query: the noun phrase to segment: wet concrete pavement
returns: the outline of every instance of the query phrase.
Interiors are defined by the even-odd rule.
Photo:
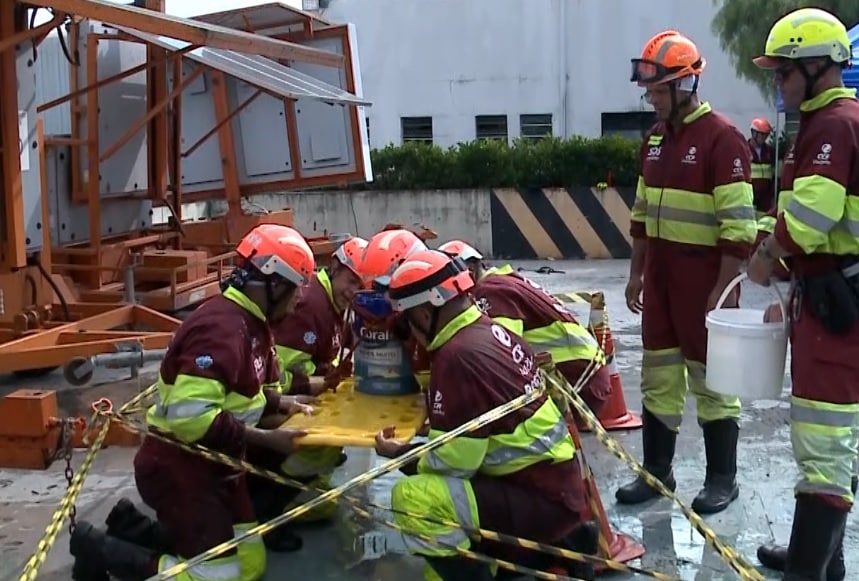
[[[756,546],[771,539],[788,540],[793,509],[792,489],[797,473],[790,449],[787,390],[779,400],[756,402],[745,406],[738,454],[740,498],[721,514],[705,518],[725,543],[733,546],[754,564]],[[591,467],[597,478],[612,526],[646,545],[647,553],[637,565],[687,580],[708,581],[739,578],[705,543],[670,500],[662,499],[635,508],[615,505],[614,490],[630,478],[630,472],[589,435],[584,435],[584,446]],[[301,528],[306,547],[299,553],[280,555],[270,554],[268,579],[339,579],[351,581],[396,581],[421,578],[421,561],[406,555],[399,535],[379,524],[367,523],[344,506],[333,525]],[[528,270],[550,265],[564,274],[525,274],[553,291],[604,290],[627,402],[632,411],[640,410],[639,378],[640,352],[640,319],[626,310],[623,297],[628,261],[557,262],[514,263]],[[0,581],[16,579],[63,493],[65,484],[61,463],[44,472],[0,471]],[[78,518],[101,522],[120,495],[135,498],[130,449],[108,449],[99,453],[78,505]],[[678,441],[675,468],[679,496],[689,503],[702,485],[704,470],[704,448],[694,410],[694,399],[690,396],[684,423]],[[48,558],[39,579],[55,581],[70,579],[71,560],[67,553],[68,537],[64,531]],[[349,461],[336,473],[336,482],[343,482],[362,472],[378,461],[369,450],[349,449]],[[389,474],[354,494],[375,504],[388,505],[390,484],[399,476]],[[851,516],[845,543],[848,571],[859,571],[859,533]],[[761,309],[769,302],[768,291],[752,285],[744,285],[742,305]],[[640,431],[612,433],[627,449],[640,459]],[[117,402],[132,396],[140,382],[110,388]],[[70,404],[84,402],[101,389],[66,397]],[[639,577],[614,574],[609,578],[630,579]],[[83,453],[78,451],[75,461],[79,463]],[[772,571],[766,577],[780,579]]]

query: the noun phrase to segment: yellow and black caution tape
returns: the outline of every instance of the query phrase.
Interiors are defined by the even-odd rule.
[[[64,523],[72,511],[92,464],[96,454],[100,449],[109,430],[110,420],[104,419],[96,438],[88,449],[81,466],[75,475],[66,493],[55,511],[49,524],[46,528],[45,533],[38,543],[34,552],[28,560],[18,581],[36,581],[40,566],[42,566]]]
[[[593,433],[597,440],[601,443],[619,459],[626,464],[649,485],[676,503],[686,518],[705,540],[738,574],[744,581],[764,581],[764,577],[733,548],[722,542],[715,533],[698,514],[686,506],[684,502],[658,479],[652,475],[614,439],[610,436],[587,406],[573,390],[564,377],[556,370],[552,368],[546,372],[547,380],[552,388],[564,394],[569,402],[581,416]]]
[[[146,580],[157,581],[168,579],[187,571],[195,566],[235,548],[244,541],[266,533],[336,498],[357,487],[365,484],[382,475],[397,469],[444,445],[460,435],[476,430],[530,404],[544,395],[544,390],[536,390],[518,397],[432,440],[378,466],[373,468],[337,487],[325,492],[303,504],[290,510],[266,523],[253,528],[238,536],[186,561],[180,563]]]

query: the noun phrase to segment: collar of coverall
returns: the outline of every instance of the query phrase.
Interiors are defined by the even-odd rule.
[[[811,99],[801,103],[800,108],[800,112],[812,112],[823,108],[830,104],[834,101],[838,99],[848,98],[852,99],[856,97],[856,89],[841,87],[836,87],[824,91]]]
[[[223,296],[235,303],[254,316],[264,322],[266,321],[266,316],[257,304],[252,301],[243,293],[234,287],[230,286],[223,292]]]
[[[683,123],[687,125],[692,123],[707,114],[712,113],[712,108],[708,102],[702,102],[696,109],[687,115],[683,119]]]
[[[512,274],[515,272],[512,266],[508,264],[500,267],[492,267],[488,269],[483,270],[481,275],[481,279],[485,278],[491,275],[507,275]]]
[[[482,314],[476,305],[473,305],[456,316],[443,327],[435,336],[426,349],[430,352],[437,350],[452,338],[456,333],[479,320]]]
[[[322,268],[316,275],[316,278],[324,290],[328,298],[336,313],[340,314],[340,310],[337,305],[334,299],[332,282],[329,274],[326,268]]]

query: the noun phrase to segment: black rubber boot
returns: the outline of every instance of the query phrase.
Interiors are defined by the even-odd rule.
[[[826,581],[828,565],[834,555],[846,524],[847,512],[836,508],[811,495],[802,494],[797,497],[790,542],[785,567],[784,581]]]
[[[734,419],[724,419],[703,423],[703,429],[707,464],[704,486],[692,502],[691,507],[695,512],[704,515],[719,513],[727,508],[730,503],[738,497],[739,489],[736,480],[737,468],[736,464],[739,427]]]
[[[675,451],[677,434],[658,419],[645,408],[642,415],[643,425],[642,433],[643,449],[643,465],[646,470],[661,481],[673,492],[676,488],[676,482],[673,474],[672,463]],[[616,492],[617,502],[621,504],[639,504],[660,496],[661,494],[638,476],[632,482],[619,488]]]
[[[257,520],[261,523],[269,521],[281,515],[289,503],[297,497],[301,490],[279,484],[269,479],[254,475],[248,475],[248,482],[249,491]],[[290,530],[289,525],[283,525],[263,535],[263,542],[270,551],[282,553],[301,550],[304,542],[300,536]]]
[[[75,565],[73,569],[73,578],[77,581],[91,581],[97,579],[107,579],[107,574],[120,581],[144,581],[157,573],[157,555],[153,552],[122,540],[110,537],[86,521],[79,521],[70,539],[70,552],[75,558]]]
[[[774,544],[760,546],[757,551],[757,556],[760,563],[767,568],[778,571],[784,571],[788,553],[788,547]],[[846,568],[844,560],[843,547],[843,542],[845,531],[844,526],[840,532],[839,539],[835,552],[830,560],[826,570],[826,581],[843,581],[846,576]],[[854,477],[852,481],[851,486],[854,495],[856,494],[859,481]]]
[[[569,550],[589,555],[597,555],[599,551],[599,525],[594,521],[586,521],[576,528],[567,539],[565,544]],[[591,563],[575,562],[567,567],[567,576],[585,581],[593,581],[596,577],[594,565]]]
[[[488,564],[475,560],[460,556],[452,557],[426,557],[426,561],[443,581],[493,581],[494,577]]]
[[[157,553],[173,553],[173,542],[158,522],[139,511],[135,506],[132,501],[122,497],[110,512],[105,522],[107,528],[106,533],[111,536],[151,550]]]

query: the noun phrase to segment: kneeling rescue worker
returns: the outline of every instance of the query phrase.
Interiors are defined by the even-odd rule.
[[[351,375],[351,364],[341,368],[339,359],[343,343],[350,340],[351,335],[345,326],[344,315],[357,291],[361,289],[362,281],[359,266],[367,241],[359,237],[354,237],[341,244],[333,254],[330,266],[319,271],[304,288],[293,312],[287,317],[272,326],[282,377],[282,389],[292,395],[318,395],[325,390],[335,388],[342,379]],[[296,480],[310,484],[316,489],[327,489],[334,469],[347,461],[341,447],[307,446],[285,457],[265,450],[255,449],[250,458],[252,462]],[[248,481],[259,519],[269,520],[283,512],[291,500],[293,505],[301,504],[317,494],[313,492],[303,494],[264,477],[249,474]],[[266,536],[266,543],[271,549],[294,550],[300,546],[295,537],[286,534],[286,529],[280,528],[276,534]],[[328,502],[300,517],[296,522],[314,522],[330,518],[336,512],[337,502]],[[325,381],[311,382],[311,376],[323,376]]]
[[[456,555],[455,547],[469,549],[474,541],[467,532],[410,515],[425,515],[438,521],[453,521],[470,528],[479,527],[550,544],[566,544],[570,549],[593,553],[597,550],[597,529],[590,523],[580,526],[580,513],[586,509],[586,494],[574,444],[565,421],[550,397],[544,395],[533,403],[466,435],[457,438],[402,469],[408,476],[393,485],[391,503],[395,518],[406,534],[407,548],[427,559],[426,578],[447,581],[487,581],[494,578],[489,565]],[[405,315],[413,336],[430,351],[432,362],[429,389],[430,440],[531,390],[544,389],[542,376],[529,345],[481,312],[467,294],[474,284],[464,263],[436,250],[413,252],[392,274],[387,295],[396,311]],[[390,427],[377,434],[376,449],[381,456],[396,457],[410,449],[410,444],[397,441]],[[591,579],[593,569],[582,571],[575,569],[573,577]],[[550,568],[552,561],[529,563],[537,568]],[[431,537],[439,543],[428,543],[408,533]]]
[[[784,166],[780,208],[773,234],[759,245],[749,265],[749,278],[760,284],[768,285],[778,260],[789,256],[794,285],[789,311],[791,355],[791,443],[801,476],[795,488],[795,513],[788,547],[764,546],[757,551],[760,562],[769,568],[785,570],[785,581],[841,580],[845,578],[843,543],[846,520],[855,500],[858,447],[856,427],[859,423],[859,217],[859,107],[854,90],[843,87],[842,70],[850,64],[851,42],[845,25],[833,15],[820,9],[806,8],[791,12],[775,23],[768,34],[764,54],[754,60],[759,67],[773,71],[787,111],[800,111],[800,129],[788,162]]]
[[[677,487],[672,468],[676,440],[685,407],[687,387],[696,396],[698,422],[703,428],[707,467],[703,487],[691,505],[700,514],[719,513],[738,497],[736,456],[741,408],[739,398],[720,395],[708,389],[705,380],[707,341],[705,318],[750,252],[757,233],[750,176],[750,152],[742,134],[729,120],[698,99],[697,88],[706,63],[693,41],[675,31],[665,31],[648,40],[640,58],[632,59],[632,81],[642,86],[659,119],[642,142],[640,176],[631,217],[633,252],[626,295],[628,309],[637,314],[643,307],[641,385],[643,400],[643,451],[645,468],[672,490]],[[659,494],[639,478],[615,492],[618,503],[637,504],[654,498]],[[736,306],[736,293],[726,306]]]
[[[510,266],[487,268],[482,263],[483,256],[472,246],[460,240],[452,240],[440,246],[439,250],[464,261],[472,274],[475,285],[471,292],[483,312],[512,332],[523,338],[535,352],[547,351],[551,354],[559,372],[574,386],[592,362],[596,362],[598,369],[579,394],[591,410],[598,416],[611,395],[611,379],[605,356],[597,341],[584,326],[580,324],[561,302],[539,285],[521,275]]]
[[[157,403],[148,410],[146,420],[151,432],[186,443],[196,443],[241,459],[246,446],[259,446],[285,455],[294,449],[294,439],[305,433],[288,429],[263,430],[256,427],[265,416],[309,411],[292,397],[281,396],[276,386],[279,376],[270,326],[290,313],[302,287],[312,275],[315,265],[311,249],[298,232],[286,226],[262,224],[250,231],[237,246],[237,263],[221,294],[204,303],[184,321],[172,340],[159,372]],[[124,581],[141,581],[235,537],[258,524],[243,474],[149,435],[134,458],[135,478],[140,498],[156,512],[158,522],[142,527],[109,526],[128,521],[116,512],[133,509],[127,501],[121,501],[109,517],[107,534],[84,522],[79,522],[70,540],[71,553],[76,558],[72,577],[79,581],[105,581],[108,574]],[[175,578],[181,581],[256,581],[265,574],[266,552],[261,538],[242,543],[238,549],[195,566]]]

